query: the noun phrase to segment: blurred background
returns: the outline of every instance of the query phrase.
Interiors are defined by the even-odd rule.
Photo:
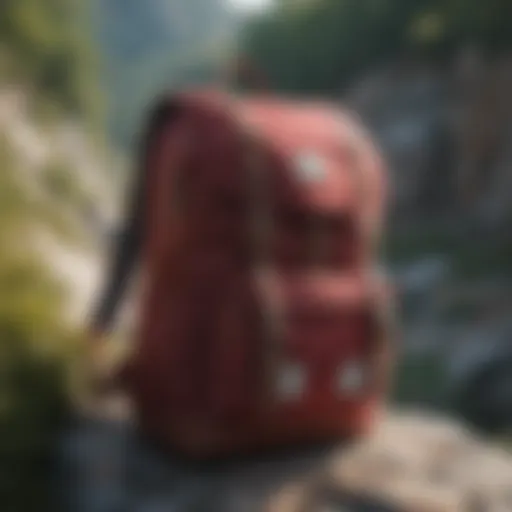
[[[69,393],[79,385],[83,322],[101,278],[102,261],[112,232],[122,212],[123,195],[130,183],[137,140],[147,107],[157,93],[167,89],[219,83],[223,63],[235,52],[241,52],[265,72],[274,92],[306,96],[321,96],[357,111],[376,138],[389,162],[392,197],[383,262],[395,279],[400,297],[403,331],[400,360],[392,401],[403,406],[436,410],[470,422],[494,439],[507,439],[512,417],[512,2],[504,0],[176,0],[2,0],[0,8],[0,506],[4,512],[53,510],[48,500],[54,472],[48,471],[63,422],[69,415]]]

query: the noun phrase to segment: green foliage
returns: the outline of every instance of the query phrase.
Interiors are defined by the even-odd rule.
[[[398,56],[417,54],[438,60],[446,57],[458,44],[466,42],[479,43],[493,51],[509,47],[512,42],[512,35],[507,22],[512,17],[512,4],[506,0],[493,0],[483,3],[478,0],[308,0],[294,2],[280,0],[274,10],[255,20],[244,33],[242,46],[249,55],[266,70],[276,88],[289,92],[337,94],[359,74]]]
[[[13,167],[13,160],[10,148],[5,138],[0,136],[0,232],[4,233],[18,228],[20,219],[20,212],[26,210],[28,206],[28,201],[18,181],[12,178],[15,170]]]
[[[36,89],[50,100],[55,100],[63,109],[85,115],[96,121],[100,114],[99,94],[93,81],[94,59],[88,39],[88,25],[83,21],[87,19],[86,2],[79,0],[3,0],[0,5],[0,46],[9,62],[0,68],[0,79],[21,80]]]
[[[72,176],[68,170],[58,165],[53,165],[48,167],[44,171],[44,185],[53,198],[60,200],[64,199],[73,198],[77,192],[76,187],[76,183]]]
[[[51,199],[60,203],[66,206],[72,206],[78,209],[85,207],[89,204],[89,198],[85,189],[81,186],[76,178],[68,168],[64,167],[58,162],[54,162],[48,166],[43,172],[43,185],[45,189],[49,194]]]
[[[76,335],[64,321],[66,291],[50,274],[38,255],[31,251],[25,235],[36,220],[37,213],[17,180],[13,159],[5,140],[0,139],[0,497],[2,510],[20,512],[54,510],[50,503],[50,473],[48,469],[54,446],[66,409],[66,395],[67,369],[75,357]]]
[[[69,170],[56,163],[42,170],[42,192],[46,192],[48,196],[37,197],[31,197],[22,185],[22,180],[16,178],[16,174],[23,171],[17,168],[11,155],[8,143],[0,133],[0,229],[5,239],[9,238],[9,244],[11,248],[17,247],[25,242],[25,234],[28,227],[35,228],[41,227],[52,232],[67,242],[74,243],[83,243],[81,235],[73,223],[71,212],[87,211],[90,207],[90,196],[78,184],[71,174]]]
[[[403,265],[430,255],[443,255],[449,262],[453,271],[453,278],[464,280],[478,279],[482,277],[505,276],[512,276],[512,237],[507,233],[478,232],[479,243],[475,243],[475,231],[468,233],[461,233],[449,227],[441,226],[427,226],[419,225],[412,230],[402,233],[390,232],[386,238],[385,259],[393,265]]]
[[[60,291],[36,261],[8,258],[3,255],[0,259],[0,343],[0,475],[0,493],[4,510],[44,510],[44,503],[49,501],[49,475],[44,470],[44,464],[49,462],[66,406],[64,362],[64,356],[71,348],[65,346],[70,339],[70,334],[62,325],[62,320],[59,314]]]
[[[53,228],[61,234],[69,232],[65,204],[72,210],[84,206],[88,199],[68,171],[56,163],[43,171],[44,188],[31,190],[31,183],[12,151],[6,138],[0,133],[0,507],[3,512],[43,512],[56,510],[51,501],[52,460],[55,446],[67,409],[70,370],[77,361],[79,344],[78,335],[65,321],[66,289],[54,277],[31,245],[31,234],[40,227]],[[91,48],[87,0],[1,0],[0,5],[0,88],[7,84],[27,90],[31,116],[55,121],[64,113],[95,124],[101,123],[101,105],[99,91],[94,82],[95,64]]]
[[[32,203],[31,207],[39,223],[44,225],[45,229],[50,229],[59,237],[69,243],[86,248],[89,241],[82,231],[78,229],[76,223],[79,222],[81,216],[86,216],[94,207],[94,198],[80,183],[70,169],[56,161],[49,164],[42,172],[42,191],[46,193],[41,201]]]
[[[405,356],[399,363],[395,374],[395,378],[393,396],[394,401],[400,404],[411,405],[411,404],[430,407],[438,409],[445,407],[445,394],[448,388],[448,373],[445,367],[445,362],[442,356],[434,355]]]

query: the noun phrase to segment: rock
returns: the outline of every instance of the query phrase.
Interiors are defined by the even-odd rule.
[[[478,490],[479,502],[486,502],[484,510],[498,510],[504,500],[503,491],[512,487],[512,457],[501,450],[491,448],[464,428],[433,416],[418,414],[409,416],[391,415],[378,430],[373,440],[355,447],[332,462],[331,471],[340,486],[349,487],[361,493],[371,493],[389,501],[406,511],[416,512],[420,510],[468,512],[477,506],[473,491]]]
[[[399,269],[396,276],[401,288],[406,292],[413,293],[426,293],[430,292],[445,279],[449,275],[451,268],[450,263],[446,257],[442,255],[431,255],[423,258],[410,264],[403,268]]]
[[[128,425],[91,422],[82,424],[74,441],[67,445],[68,454],[77,466],[91,467],[91,460],[108,458],[107,473],[103,473],[98,486],[98,472],[80,472],[79,488],[87,490],[92,501],[81,512],[104,510],[91,506],[128,502],[134,512],[181,511],[186,512],[322,512],[333,510],[396,512],[470,512],[480,510],[492,512],[511,511],[512,456],[501,449],[491,446],[466,428],[443,418],[420,412],[390,411],[370,439],[352,446],[317,450],[251,461],[242,461],[213,469],[187,468],[144,445]],[[76,449],[80,438],[88,442],[82,442],[82,455]]]

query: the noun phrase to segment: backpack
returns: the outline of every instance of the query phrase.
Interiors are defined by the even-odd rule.
[[[144,264],[146,278],[136,348],[129,363],[128,382],[142,430],[188,456],[208,457],[349,438],[368,433],[385,392],[390,362],[390,287],[376,270],[375,262],[385,203],[384,170],[378,153],[355,119],[332,105],[261,97],[234,98],[222,92],[202,91],[159,99],[148,122],[144,168],[148,182],[145,217]]]

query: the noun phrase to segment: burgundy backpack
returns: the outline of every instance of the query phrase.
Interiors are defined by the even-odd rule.
[[[128,365],[128,381],[143,430],[187,454],[202,457],[361,436],[368,431],[387,387],[391,350],[389,287],[376,270],[375,261],[385,203],[385,178],[380,156],[357,122],[332,104],[302,103],[266,96],[237,99],[223,93],[207,91],[173,96],[159,102],[150,121],[145,170],[149,180],[144,251],[146,283],[136,349]]]

